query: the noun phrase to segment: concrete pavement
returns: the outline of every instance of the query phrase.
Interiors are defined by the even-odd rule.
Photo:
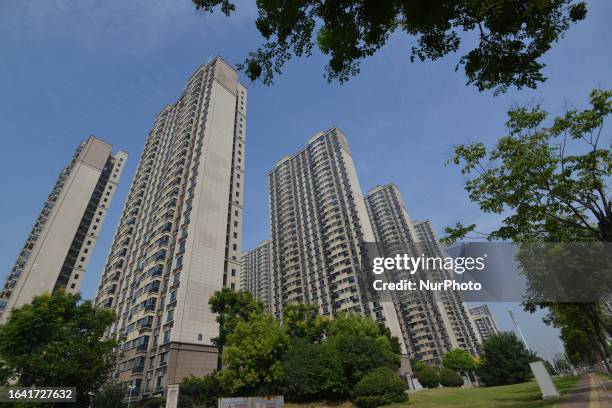
[[[568,395],[566,400],[562,403],[555,405],[559,408],[612,408],[612,390],[609,385],[604,382],[603,378],[595,374],[590,374],[582,377],[575,388]]]

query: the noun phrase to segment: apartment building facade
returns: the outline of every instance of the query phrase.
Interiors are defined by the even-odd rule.
[[[479,306],[469,309],[472,319],[483,341],[491,336],[499,333],[498,327],[488,305],[484,304]]]
[[[339,129],[334,128],[316,134],[309,139],[307,146],[294,155],[283,157],[269,174],[270,211],[272,258],[271,311],[275,317],[282,318],[284,308],[291,303],[308,303],[317,304],[322,316],[333,316],[340,312],[361,313],[387,325],[396,337],[403,339],[394,305],[390,302],[383,302],[367,286],[363,279],[363,264],[371,255],[366,252],[365,244],[375,240],[346,136]]]
[[[451,322],[444,306],[443,294],[437,291],[404,291],[396,293],[395,303],[409,356],[432,366],[441,366],[444,354],[450,350],[460,346],[451,327]],[[369,191],[365,199],[367,209],[374,232],[374,236],[382,254],[386,257],[392,257],[405,254],[416,257],[422,254],[424,250],[423,246],[419,240],[399,190],[395,184],[389,184],[382,186],[378,186]],[[396,276],[395,280],[405,279],[409,280],[423,278],[423,276],[413,275],[406,272],[400,272],[402,276]],[[440,276],[428,276],[432,279],[440,279]]]
[[[267,311],[271,313],[271,301],[272,297],[271,292],[272,258],[271,244],[269,240],[261,242],[255,249],[242,254],[241,261],[240,284],[240,288],[249,292],[257,299],[262,302]]]
[[[5,322],[11,310],[31,302],[33,297],[46,292],[50,293],[61,288],[70,293],[78,293],[92,252],[128,157],[127,153],[121,151],[113,154],[111,145],[92,136],[78,144],[70,163],[62,170],[52,190],[48,196],[0,293],[0,324]]]
[[[473,355],[478,355],[480,351],[479,345],[481,341],[480,335],[475,326],[468,309],[465,305],[461,291],[441,291],[443,305],[450,322],[455,338],[459,347],[469,352]],[[425,255],[432,257],[445,257],[446,254],[436,235],[430,220],[421,220],[413,223],[417,238]],[[447,270],[440,270],[438,279],[451,279],[452,272]]]
[[[240,250],[242,234],[243,189],[247,90],[238,80],[236,71],[218,56],[192,73],[178,101],[161,109],[148,136],[106,264],[96,297],[96,304],[115,310],[118,319],[106,335],[118,339],[123,353],[115,374],[117,380],[131,384],[135,398],[164,393],[168,384],[178,383],[189,375],[202,376],[217,368],[218,355],[210,339],[218,335],[218,326],[207,302],[214,292],[224,287],[238,288],[240,284]]]

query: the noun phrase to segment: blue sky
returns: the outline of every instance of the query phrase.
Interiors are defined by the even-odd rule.
[[[82,290],[86,298],[93,297],[139,155],[156,112],[178,97],[187,79],[197,66],[218,54],[235,64],[262,41],[253,24],[257,12],[252,2],[238,1],[238,12],[231,17],[196,13],[189,0],[79,0],[7,0],[0,2],[0,132],[3,147],[0,168],[4,193],[0,196],[0,280],[7,274],[57,175],[80,140],[93,133],[132,155],[90,262]],[[410,38],[400,34],[392,36],[389,45],[362,65],[361,74],[344,85],[328,84],[323,77],[325,58],[317,53],[311,59],[291,62],[272,88],[243,79],[249,88],[243,249],[249,249],[268,236],[268,206],[266,174],[280,157],[298,151],[312,133],[338,125],[347,135],[364,192],[378,184],[395,182],[400,188],[413,219],[430,218],[438,230],[457,221],[476,222],[486,231],[500,220],[481,214],[463,192],[463,178],[456,168],[444,166],[455,144],[479,140],[491,144],[504,133],[505,112],[514,105],[539,103],[556,115],[567,107],[584,107],[591,88],[611,87],[612,47],[609,41],[611,36],[612,2],[601,0],[589,2],[589,16],[569,32],[544,58],[547,81],[536,90],[513,91],[498,97],[466,86],[462,72],[453,71],[459,55],[452,55],[434,63],[409,64]],[[544,327],[539,317],[521,313],[518,305],[494,304],[493,308],[501,329],[513,329],[505,309],[513,307],[528,341],[544,357],[559,350],[555,329]]]

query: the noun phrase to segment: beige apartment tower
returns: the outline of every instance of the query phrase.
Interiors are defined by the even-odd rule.
[[[393,334],[401,340],[402,334],[393,302],[384,302],[369,290],[365,281],[363,264],[373,255],[367,253],[366,242],[374,242],[373,231],[369,220],[354,164],[345,135],[337,127],[311,136],[306,147],[292,156],[281,159],[269,174],[270,211],[272,256],[272,313],[278,318],[282,318],[284,308],[291,303],[308,303],[317,304],[322,315],[333,316],[340,312],[363,314],[387,325]]]
[[[499,333],[494,317],[489,308],[486,304],[478,306],[469,309],[471,316],[478,331],[483,341],[487,339],[491,336]]]
[[[134,386],[133,397],[164,393],[167,385],[177,383],[189,375],[202,376],[217,368],[218,354],[210,339],[218,335],[218,326],[207,302],[214,292],[224,287],[238,288],[240,284],[240,253],[241,239],[247,90],[238,81],[236,71],[222,59],[218,57],[194,71],[177,102],[167,106],[158,114],[146,141],[103,274],[96,298],[96,304],[115,310],[119,320],[109,329],[108,336],[118,338],[123,354],[115,375],[118,380]]]
[[[6,322],[11,310],[31,302],[34,296],[62,288],[71,293],[78,293],[93,249],[128,156],[123,152],[112,153],[112,146],[92,135],[79,144],[69,164],[62,170],[37,219],[12,269],[0,294],[0,323]]]
[[[409,356],[432,366],[441,366],[444,354],[454,348],[459,346],[444,304],[443,294],[437,291],[397,291],[395,300],[401,325]],[[407,209],[397,186],[392,184],[372,188],[365,199],[367,208],[373,228],[376,241],[385,257],[393,257],[399,254],[417,257],[424,252],[423,244],[418,241],[418,236],[409,217]],[[423,278],[406,274],[395,279],[408,279]],[[437,280],[444,279],[444,276],[429,276],[428,278]],[[443,271],[431,272],[437,275],[446,273]]]
[[[463,301],[463,297],[460,291],[449,291],[441,291],[444,308],[450,321],[451,327],[459,347],[469,352],[473,355],[477,355],[480,353],[479,344],[481,341],[480,335],[471,317],[468,309]],[[425,255],[432,257],[443,257],[447,256],[435,233],[431,223],[428,219],[423,221],[415,221],[413,225],[417,235],[417,239],[424,251]],[[444,275],[439,278],[450,279],[452,271],[441,271]]]
[[[257,299],[262,302],[267,311],[271,313],[271,297],[272,254],[270,240],[262,241],[255,249],[242,254],[240,281],[240,288],[249,292]]]

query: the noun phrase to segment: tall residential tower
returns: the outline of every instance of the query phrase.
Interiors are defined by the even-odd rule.
[[[255,249],[242,254],[241,271],[240,275],[241,283],[240,288],[249,291],[253,296],[264,304],[266,310],[271,311],[271,278],[272,254],[270,240],[262,241]]]
[[[481,337],[483,341],[491,336],[499,333],[495,320],[489,308],[486,304],[478,306],[469,309],[471,316]]]
[[[134,386],[133,395],[138,396],[164,392],[167,385],[179,382],[189,375],[202,376],[217,368],[217,350],[210,341],[218,335],[218,326],[208,304],[209,298],[222,287],[239,288],[240,254],[241,239],[247,90],[238,81],[237,72],[218,56],[209,64],[201,66],[194,72],[177,102],[167,106],[158,114],[147,139],[103,274],[96,298],[96,303],[115,310],[118,318],[107,335],[119,339],[123,354],[115,375],[118,380]]]
[[[0,294],[0,323],[6,322],[11,309],[30,303],[33,297],[46,292],[50,293],[60,288],[72,293],[78,293],[89,259],[127,159],[127,154],[123,152],[112,154],[112,146],[97,138],[92,136],[79,144],[69,164],[62,170],[37,219],[12,269]]]
[[[396,293],[396,306],[399,311],[400,321],[409,356],[430,365],[441,365],[444,354],[450,350],[459,346],[445,307],[442,293],[437,291],[405,291]],[[419,241],[398,188],[393,183],[376,187],[369,192],[365,199],[376,241],[385,257],[393,257],[399,254],[407,254],[413,257],[417,257],[423,253],[423,246]],[[414,277],[407,273],[401,279],[410,279]],[[429,278],[440,280],[441,276],[433,277]]]
[[[396,337],[403,339],[393,302],[384,302],[368,288],[364,278],[363,263],[368,262],[366,243],[375,241],[353,161],[345,135],[337,127],[327,131],[318,133],[310,138],[306,147],[292,156],[281,159],[269,174],[271,234],[273,260],[272,273],[272,312],[278,318],[282,318],[284,307],[291,303],[310,303],[317,304],[322,315],[333,316],[340,312],[361,313],[387,325]]]
[[[469,352],[473,355],[479,355],[479,345],[481,339],[468,310],[463,301],[462,293],[450,290],[441,292],[445,311],[449,318],[451,326],[459,347]],[[423,221],[415,221],[413,225],[417,235],[417,239],[427,256],[434,257],[445,257],[446,255],[435,233],[430,221],[425,220]],[[446,275],[445,279],[449,279],[451,275]],[[452,273],[449,271],[445,271],[448,274]]]

